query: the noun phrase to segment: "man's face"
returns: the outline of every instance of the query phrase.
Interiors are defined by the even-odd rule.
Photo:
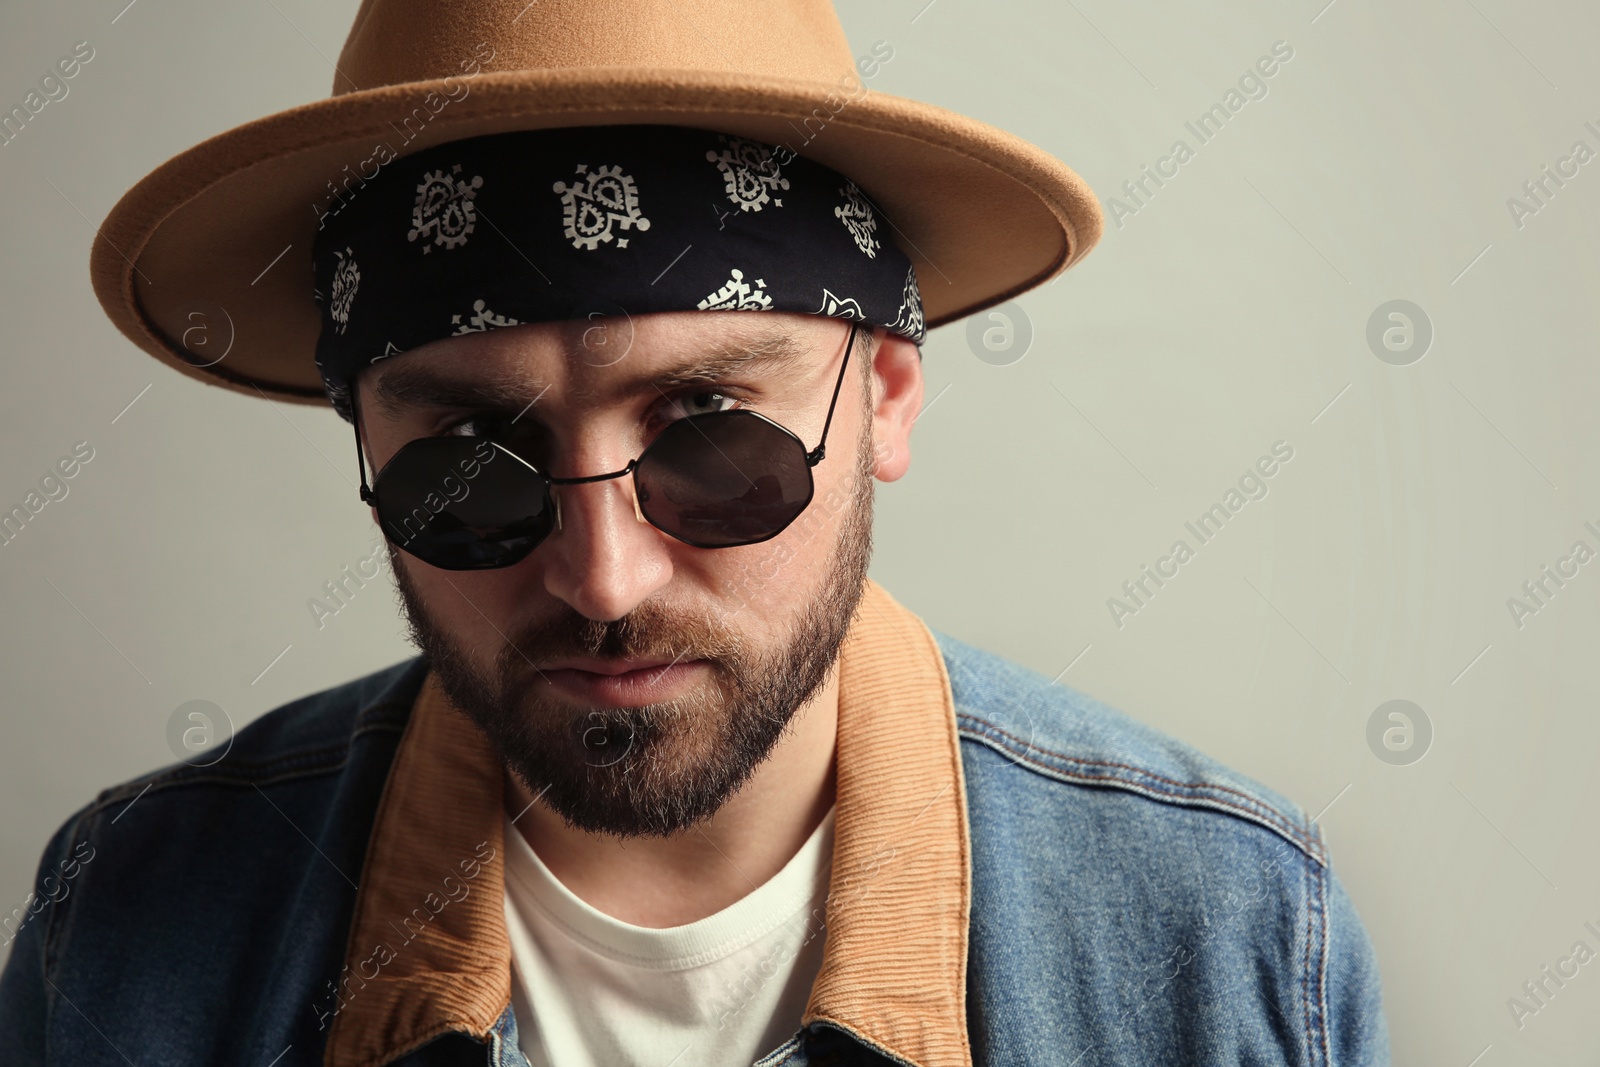
[[[562,525],[520,564],[492,571],[443,571],[390,547],[411,631],[454,703],[475,722],[526,787],[576,828],[625,836],[673,834],[709,817],[742,785],[782,738],[794,715],[826,682],[861,593],[871,551],[872,478],[899,478],[907,465],[910,422],[921,400],[921,376],[915,348],[891,336],[875,361],[863,328],[842,384],[811,506],[779,536],[756,545],[717,549],[692,548],[636,518],[631,477],[556,487]],[[686,312],[619,319],[536,324],[449,338],[375,365],[359,381],[362,429],[376,470],[410,439],[447,433],[491,438],[556,478],[619,471],[675,418],[740,407],[752,408],[796,433],[810,450],[819,441],[849,331],[847,323],[806,315]]]

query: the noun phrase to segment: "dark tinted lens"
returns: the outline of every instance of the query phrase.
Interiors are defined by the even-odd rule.
[[[543,476],[511,452],[486,440],[461,437],[432,437],[407,443],[383,469],[373,487],[383,531],[391,542],[435,567],[458,570],[505,567],[523,558],[548,535],[553,525],[553,511],[549,506],[548,485]]]
[[[803,444],[792,433],[756,412],[734,411],[688,417],[673,423],[648,447],[637,468],[638,492],[641,509],[651,523],[691,544],[704,548],[756,543],[776,535],[803,511],[812,498],[813,484]]]

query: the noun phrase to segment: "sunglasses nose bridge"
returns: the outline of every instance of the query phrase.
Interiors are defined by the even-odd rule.
[[[567,479],[549,478],[550,492],[554,507],[556,532],[562,530],[561,494],[559,490],[564,486],[606,481],[627,476],[629,493],[636,519],[640,523],[648,524],[648,520],[643,515],[638,494],[637,479],[631,476],[636,472],[638,460],[634,460],[621,470],[601,475]]]

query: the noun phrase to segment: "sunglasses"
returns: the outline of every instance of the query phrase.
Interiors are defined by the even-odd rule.
[[[819,444],[809,452],[796,434],[756,411],[738,409],[688,416],[671,422],[642,452],[619,471],[582,477],[554,478],[500,443],[484,438],[444,436],[415,439],[399,449],[368,486],[354,393],[352,402],[361,477],[360,498],[375,509],[383,532],[391,543],[434,567],[449,570],[494,569],[518,564],[562,524],[554,486],[585,484],[632,475],[636,517],[679,540],[699,548],[724,548],[755,544],[776,537],[806,509],[815,494],[811,469],[824,458],[826,438],[859,325],[853,321]]]

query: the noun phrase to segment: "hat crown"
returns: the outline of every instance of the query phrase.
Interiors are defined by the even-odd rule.
[[[830,0],[761,0],[756,4],[726,0],[373,0],[363,0],[337,64],[333,96],[390,85],[460,76],[476,62],[485,73],[579,67],[676,69],[787,77],[831,83],[854,74],[854,59]]]
[[[96,294],[117,327],[137,344],[192,378],[259,396],[322,404],[328,399],[314,358],[322,322],[311,283],[316,236],[326,219],[393,162],[434,146],[507,132],[619,126],[687,127],[779,146],[848,177],[913,258],[927,329],[994,305],[1049,280],[1092,249],[1103,228],[1098,200],[1081,179],[1053,156],[1001,130],[931,105],[872,90],[865,83],[895,52],[883,41],[858,66],[829,0],[362,0],[337,65],[333,95],[234,128],[188,149],[149,174],[120,199],[95,237],[91,268]],[[401,233],[414,229],[415,205],[396,214]]]

